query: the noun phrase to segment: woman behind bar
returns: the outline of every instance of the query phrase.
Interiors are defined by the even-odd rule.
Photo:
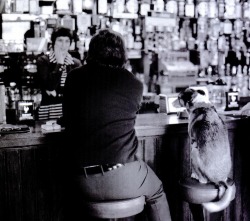
[[[136,115],[142,99],[143,85],[132,73],[125,69],[127,58],[124,43],[122,38],[119,33],[106,29],[99,31],[91,40],[88,53],[86,60],[87,64],[70,72],[66,80],[64,91],[64,113],[65,125],[73,157],[73,171],[76,188],[70,188],[77,190],[81,199],[94,201],[124,199],[133,198],[144,195],[146,199],[146,211],[150,221],[171,221],[168,203],[163,188],[162,183],[149,166],[144,162],[136,157],[138,143],[134,128]]]
[[[60,27],[54,31],[51,36],[52,47],[48,55],[43,55],[39,57],[37,62],[38,76],[38,81],[40,85],[42,95],[42,99],[40,107],[38,111],[38,120],[59,119],[62,115],[62,92],[67,74],[71,70],[81,65],[80,60],[71,56],[68,52],[73,39],[73,37],[69,29],[62,27]]]

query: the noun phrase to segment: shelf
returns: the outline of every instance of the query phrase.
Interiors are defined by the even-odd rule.
[[[115,13],[111,16],[114,18],[130,19],[137,19],[138,18],[138,14],[128,13]]]
[[[2,19],[3,23],[5,21],[14,21],[12,22],[21,21],[32,21],[39,18],[45,19],[50,18],[58,18],[58,15],[56,14],[38,14],[40,15],[28,14],[12,13],[8,14],[2,14],[1,17],[2,15]]]

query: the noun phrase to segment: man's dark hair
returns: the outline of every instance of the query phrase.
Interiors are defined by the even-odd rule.
[[[118,67],[124,67],[127,61],[127,57],[126,50],[123,38],[120,34],[116,32],[109,29],[101,29],[97,34],[93,36],[90,42],[89,47],[88,54],[86,60],[87,63],[95,63],[107,66]]]
[[[61,37],[61,36],[65,37],[69,37],[70,41],[70,43],[71,43],[73,39],[73,35],[70,29],[64,27],[60,27],[56,29],[55,29],[52,34],[51,37],[52,46],[54,49],[54,45],[57,37]]]

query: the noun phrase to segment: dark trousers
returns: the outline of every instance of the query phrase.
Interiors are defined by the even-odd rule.
[[[163,188],[162,183],[153,171],[145,162],[141,161],[137,161],[128,163],[121,167],[117,169],[110,171],[106,172],[103,174],[90,175],[86,178],[84,174],[76,177],[76,187],[78,192],[79,190],[79,195],[86,200],[100,201],[101,200],[110,200],[123,199],[134,198],[139,196],[144,195],[146,199],[146,205],[145,207],[148,218],[149,221],[171,221],[170,211],[166,197]]]

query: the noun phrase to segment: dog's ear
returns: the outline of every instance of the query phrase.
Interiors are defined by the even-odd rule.
[[[191,96],[189,100],[187,101],[189,101],[189,105],[193,106],[191,105],[193,105],[193,101],[197,96],[199,92],[197,90],[191,89],[192,93],[191,91]]]
[[[195,91],[193,88],[189,88],[189,87],[185,89],[182,93],[191,93]]]
[[[196,90],[199,94],[204,95],[205,95],[205,91],[204,91],[200,89]]]

